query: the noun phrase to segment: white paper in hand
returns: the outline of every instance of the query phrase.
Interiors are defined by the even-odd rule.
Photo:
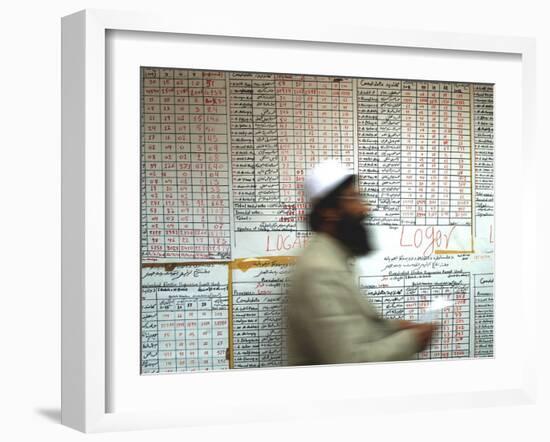
[[[453,305],[454,303],[446,299],[439,297],[434,298],[425,311],[419,318],[419,322],[434,322],[440,318],[439,314],[440,314],[442,310]]]

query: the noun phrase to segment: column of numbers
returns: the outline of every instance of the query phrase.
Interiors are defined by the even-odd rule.
[[[428,136],[426,166],[426,224],[431,225],[437,225],[438,221],[438,206],[439,184],[439,149],[440,127],[440,85],[436,83],[430,83],[428,86],[428,104],[427,109],[428,131]]]
[[[296,191],[295,178],[296,174],[295,157],[295,127],[293,97],[293,76],[287,75],[275,75],[275,90],[277,121],[277,136],[280,177],[279,188],[281,208],[278,215],[280,223],[288,224],[290,229],[296,229]]]
[[[450,223],[460,225],[471,225],[471,162],[470,135],[471,131],[470,122],[470,94],[468,85],[461,84],[453,85],[451,110],[453,123],[451,142],[451,204]]]
[[[180,251],[180,236],[178,218],[178,201],[177,164],[176,139],[176,102],[174,78],[174,70],[159,69],[160,93],[160,121],[162,180],[162,201],[164,225],[164,244],[165,252],[164,256],[168,258],[174,258],[179,257]]]
[[[304,230],[306,227],[306,199],[304,193],[304,181],[306,173],[306,118],[305,111],[304,76],[300,75],[292,75],[293,119],[294,123],[293,130],[294,136],[293,143],[295,175],[294,177],[295,189],[295,200],[296,226],[298,230]]]
[[[451,133],[452,129],[451,118],[451,94],[452,84],[441,84],[439,94],[440,98],[439,109],[439,144],[438,167],[438,190],[437,217],[439,225],[450,225],[450,187],[451,165]]]
[[[427,188],[428,146],[428,83],[420,82],[417,85],[417,131],[416,160],[417,166],[415,179],[416,183],[416,225],[426,225],[427,201]]]
[[[171,290],[157,289],[158,295],[158,323],[159,345],[159,371],[165,373],[173,373],[177,371],[176,331],[175,333],[176,315],[176,306],[174,300],[170,295]]]
[[[148,69],[143,71],[142,80],[143,113],[142,154],[144,177],[145,181],[144,192],[142,196],[142,207],[145,215],[141,223],[146,227],[141,229],[145,231],[146,244],[142,242],[142,253],[149,257],[160,257],[165,255],[163,204],[163,181],[161,141],[161,132],[160,127],[161,121],[160,86],[159,69]]]
[[[195,245],[195,253],[197,258],[203,259],[208,257],[208,204],[207,181],[206,153],[205,120],[204,88],[203,71],[189,71],[190,121],[191,163],[192,205],[193,227],[193,238]]]
[[[175,70],[174,75],[175,114],[174,119],[176,144],[175,171],[175,178],[177,203],[176,207],[177,221],[177,229],[179,240],[179,249],[169,254],[170,257],[189,258],[195,258],[195,245],[193,231],[193,208],[192,163],[190,129],[190,109],[189,78],[186,70]]]
[[[354,169],[353,129],[352,87],[352,83],[351,79],[343,78],[333,78],[331,83],[332,87],[333,118],[332,123],[333,144],[337,149],[334,153],[334,157],[340,160],[341,163],[350,170]]]
[[[416,173],[417,120],[417,100],[416,83],[403,81],[402,84],[402,124],[401,135],[402,139],[401,166],[401,224],[414,225],[415,221],[416,191],[415,183]]]
[[[226,105],[226,85],[225,74],[221,72],[203,72],[204,138],[206,154],[205,159],[206,184],[207,188],[207,217],[208,245],[207,258],[230,258],[229,191],[229,168]]]

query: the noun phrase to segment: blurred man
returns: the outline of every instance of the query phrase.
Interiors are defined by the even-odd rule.
[[[288,360],[290,365],[302,365],[402,360],[410,358],[429,344],[434,328],[433,324],[417,324],[407,321],[382,319],[373,306],[360,294],[350,260],[366,255],[371,249],[366,227],[362,224],[369,210],[356,189],[355,181],[356,177],[337,162],[330,160],[319,164],[306,178],[305,191],[312,207],[309,219],[310,226],[314,233],[302,255],[298,260],[291,282],[288,297]]]

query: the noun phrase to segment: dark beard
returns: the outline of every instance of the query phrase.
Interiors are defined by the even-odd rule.
[[[336,236],[351,252],[355,256],[364,256],[373,251],[373,249],[368,230],[363,223],[365,217],[355,217],[346,215],[338,221],[336,229]]]

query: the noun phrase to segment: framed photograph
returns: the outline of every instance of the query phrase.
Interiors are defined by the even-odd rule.
[[[190,24],[169,16],[88,10],[62,18],[62,423],[85,432],[240,423],[327,416],[365,415],[383,408],[386,412],[533,403],[535,395],[535,324],[526,312],[536,301],[536,279],[530,275],[528,262],[536,243],[531,225],[536,216],[534,104],[535,90],[535,47],[532,39],[414,31],[393,32],[334,25],[327,28],[246,22],[222,23],[196,18]],[[359,288],[386,319],[439,322],[439,333],[427,349],[407,361],[288,366],[285,341],[285,278],[309,238],[302,178],[315,163],[335,157],[358,176],[358,187],[372,209],[368,222],[376,240],[376,253],[357,264]]]

